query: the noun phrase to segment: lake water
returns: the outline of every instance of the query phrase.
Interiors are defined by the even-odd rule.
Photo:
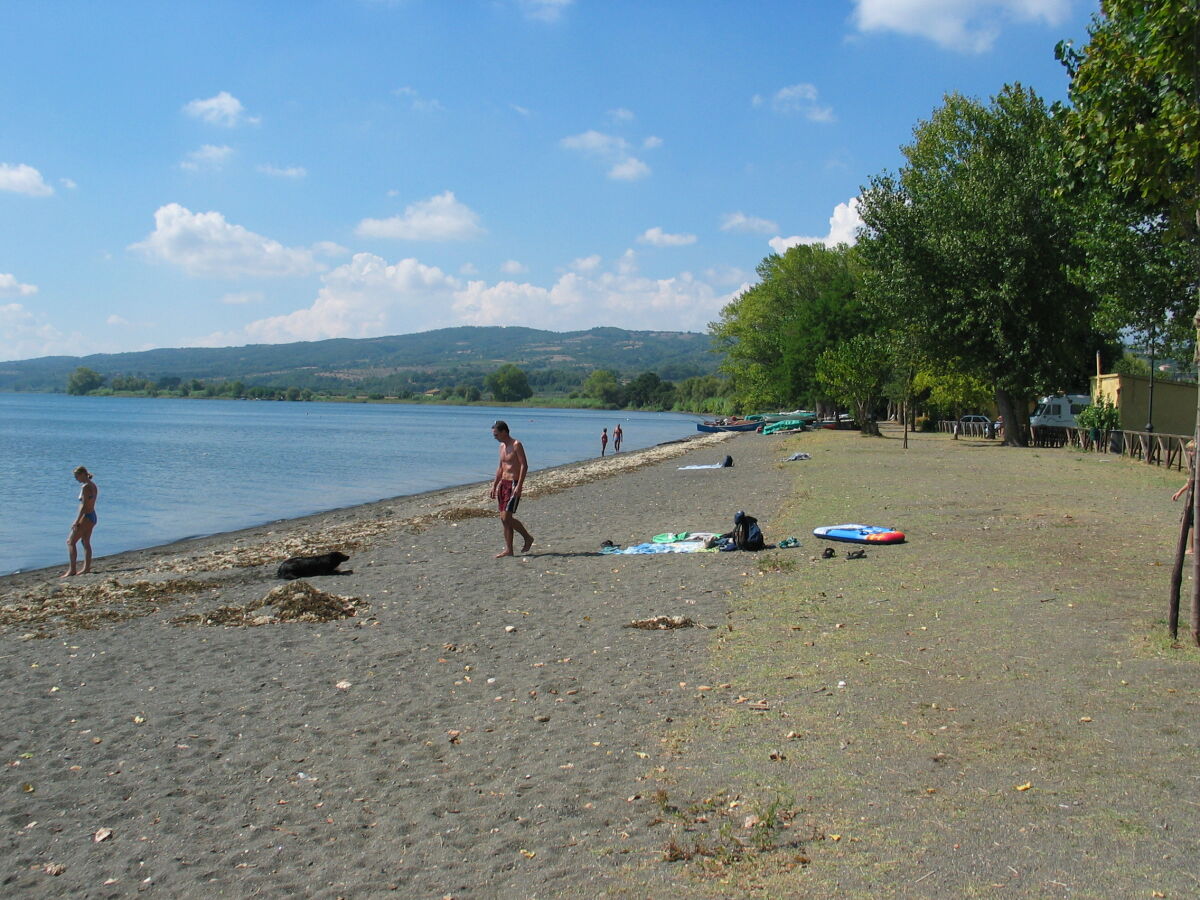
[[[512,434],[525,444],[532,469],[546,468],[598,455],[600,428],[621,424],[625,434],[623,449],[634,450],[695,433],[695,417],[669,413],[407,405],[122,398],[0,393],[0,574],[66,562],[65,538],[76,513],[79,487],[71,472],[79,464],[91,470],[100,489],[93,549],[98,556],[399,496],[492,479],[498,452],[489,427],[498,417],[508,421]]]

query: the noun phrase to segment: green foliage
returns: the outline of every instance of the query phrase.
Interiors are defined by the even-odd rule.
[[[1107,182],[1140,197],[1149,207],[1169,209],[1176,225],[1194,235],[1200,214],[1200,84],[1198,80],[1200,48],[1200,6],[1193,0],[1103,0],[1101,15],[1094,18],[1089,30],[1089,43],[1081,52],[1062,42],[1055,51],[1071,76],[1069,95],[1074,107],[1067,116],[1067,171],[1076,182]]]
[[[914,143],[902,149],[908,162],[899,174],[873,177],[859,207],[867,229],[860,249],[868,266],[867,288],[872,304],[886,320],[914,331],[928,357],[979,378],[995,387],[1002,414],[1014,412],[1042,385],[1071,382],[1086,367],[1092,351],[1091,322],[1095,304],[1092,295],[1066,277],[1065,269],[1078,261],[1079,252],[1069,241],[1075,209],[1055,195],[1062,140],[1057,123],[1036,93],[1008,85],[988,106],[953,93],[928,121],[917,125]]]
[[[502,402],[512,402],[524,400],[533,395],[532,389],[529,385],[526,373],[513,364],[506,364],[501,366],[485,378],[485,386],[493,395],[496,400]]]
[[[1151,368],[1147,360],[1126,352],[1121,359],[1116,362],[1112,370],[1118,374],[1143,376],[1148,377],[1151,373]]]
[[[857,335],[849,340],[825,351],[817,360],[816,377],[829,396],[855,410],[855,417],[864,433],[879,433],[873,419],[873,414],[881,396],[883,387],[892,370],[892,362],[884,341],[877,336]]]
[[[801,245],[764,259],[757,269],[761,281],[741,294],[722,310],[720,320],[710,325],[710,332],[727,357],[722,369],[730,376],[737,405],[745,409],[783,408],[798,405],[812,406],[822,395],[815,373],[816,361],[823,352],[860,333],[872,330],[871,320],[861,301],[861,265],[854,250],[843,245],[831,250],[819,245]]]
[[[77,395],[84,395],[100,387],[105,378],[88,367],[78,366],[70,375],[67,381],[66,390],[68,394]]]
[[[625,406],[663,410],[670,409],[675,400],[675,386],[669,382],[663,381],[655,372],[644,372],[632,380],[625,388]]]
[[[1097,430],[1104,434],[1121,428],[1119,409],[1111,402],[1105,398],[1085,408],[1076,415],[1077,424],[1082,429]]]
[[[619,405],[622,399],[622,391],[615,372],[605,369],[597,369],[589,374],[583,383],[582,390],[585,395],[599,400],[602,404]]]
[[[922,371],[914,378],[914,386],[917,392],[924,396],[925,402],[934,418],[957,419],[967,411],[988,409],[994,396],[991,386],[980,378],[952,371]]]

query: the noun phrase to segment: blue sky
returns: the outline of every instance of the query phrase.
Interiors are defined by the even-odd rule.
[[[1051,100],[1065,97],[1066,79],[1052,52],[1060,37],[1083,43],[1096,0],[293,0],[285,2],[47,0],[6,4],[0,34],[0,360],[180,346],[220,346],[416,332],[452,325],[520,325],[564,331],[597,326],[702,331],[745,285],[764,256],[800,242],[854,240],[854,199],[871,176],[901,165],[900,147],[952,90],[986,100],[1008,82],[1022,82]]]

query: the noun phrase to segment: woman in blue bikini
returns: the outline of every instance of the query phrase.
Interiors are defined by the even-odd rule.
[[[91,572],[92,558],[91,535],[97,522],[95,506],[98,495],[98,486],[93,482],[93,477],[83,465],[74,470],[74,477],[82,486],[79,497],[79,511],[69,533],[67,541],[69,552],[69,567],[62,577],[68,577]],[[77,570],[77,552],[76,545],[78,541],[82,543],[84,551],[84,564],[82,570]]]

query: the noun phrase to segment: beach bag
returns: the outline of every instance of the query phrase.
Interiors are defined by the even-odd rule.
[[[731,536],[738,550],[745,551],[759,551],[764,549],[765,541],[756,518],[740,511],[734,515],[734,528]]]
[[[731,455],[727,455],[723,462],[722,467],[733,467],[733,460]]]

